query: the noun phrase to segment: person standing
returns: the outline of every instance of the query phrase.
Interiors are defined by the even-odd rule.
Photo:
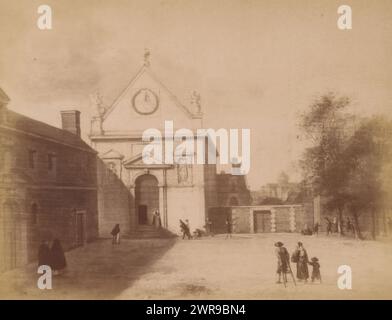
[[[233,224],[231,220],[229,219],[231,218],[227,218],[226,221],[226,229],[227,227],[226,239],[228,238],[232,238],[232,230]]]
[[[42,241],[39,247],[38,254],[38,267],[44,265],[51,266],[51,251],[49,247],[48,241],[44,240],[45,241]]]
[[[297,242],[297,247],[293,254],[292,259],[294,261],[296,261],[297,265],[297,280],[307,282],[308,278],[309,278],[308,265],[309,262],[307,252],[304,247],[302,243],[303,242]]]
[[[316,236],[318,236],[319,228],[320,224],[319,226],[319,222],[316,222],[314,225],[313,231]]]
[[[120,225],[118,224],[116,224],[112,230],[111,232],[112,238],[112,244],[120,244]]]
[[[55,239],[51,248],[51,253],[50,251],[51,259],[51,265],[53,272],[54,276],[60,274],[62,270],[64,270],[67,265],[65,255],[60,240],[56,239]]]
[[[277,275],[277,279],[276,283],[283,283],[281,282],[282,276],[285,284],[287,281],[287,274],[289,271],[289,254],[283,243],[279,241],[274,244],[276,248],[275,252],[277,259],[277,272],[276,270]]]
[[[213,236],[213,231],[212,222],[210,218],[208,217],[206,220],[206,226],[205,224],[206,231],[208,235]]]
[[[336,216],[334,216],[333,219],[332,227],[333,227],[332,233],[337,233],[338,231],[338,220]]]
[[[327,236],[331,234],[332,232],[332,222],[329,220],[331,219],[325,218],[327,222],[326,230],[326,234]]]
[[[160,229],[162,226],[160,214],[158,210],[155,210],[153,218],[153,224],[155,228]]]

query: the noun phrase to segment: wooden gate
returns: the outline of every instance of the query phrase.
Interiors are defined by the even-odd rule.
[[[268,210],[261,210],[257,211],[254,211],[254,232],[257,233],[264,233],[271,232],[271,212]]]

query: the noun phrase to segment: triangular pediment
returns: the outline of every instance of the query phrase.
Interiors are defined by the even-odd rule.
[[[149,128],[163,129],[165,120],[173,120],[175,128],[193,128],[193,122],[198,116],[194,114],[184,105],[177,98],[164,84],[157,79],[148,66],[143,66],[118,97],[114,101],[105,113],[103,117],[102,129],[107,134],[136,132],[140,133]]]
[[[143,161],[142,157],[142,153],[141,153],[131,157],[126,160],[123,161],[123,166],[126,168],[169,168],[173,167],[173,165],[161,164],[145,164]]]
[[[110,150],[98,156],[102,159],[119,159],[121,160],[125,157],[121,153],[115,150],[111,149]]]

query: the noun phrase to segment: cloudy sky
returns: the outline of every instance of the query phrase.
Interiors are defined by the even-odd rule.
[[[385,0],[363,1],[306,0],[296,1],[203,0],[199,1],[175,0],[164,1],[140,0],[0,0],[0,85],[11,98],[10,109],[60,127],[59,111],[69,106],[75,106],[82,111],[82,128],[85,139],[89,128],[89,118],[93,112],[90,106],[89,95],[99,88],[106,104],[111,104],[142,65],[144,49],[149,48],[151,52],[151,67],[156,75],[184,104],[188,104],[191,91],[195,89],[201,93],[206,127],[250,128],[252,132],[252,145],[251,171],[248,180],[252,188],[274,181],[282,170],[288,172],[293,180],[299,179],[296,163],[304,146],[297,128],[298,114],[308,106],[312,99],[325,92],[333,90],[353,98],[352,110],[359,114],[392,113],[392,1]],[[37,27],[37,7],[42,4],[49,4],[53,11],[53,30],[40,31]],[[342,4],[351,5],[353,12],[353,29],[345,32],[337,28],[337,8]]]

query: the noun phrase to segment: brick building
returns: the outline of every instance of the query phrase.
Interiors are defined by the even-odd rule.
[[[252,200],[250,191],[247,185],[246,176],[242,175],[233,175],[229,173],[222,172],[217,175],[217,182],[218,202],[220,206],[244,206],[251,205]]]
[[[0,257],[0,270],[4,271],[19,266],[36,259],[39,242],[43,239],[59,238],[66,249],[78,246],[97,237],[97,199],[96,152],[80,139],[80,115],[78,111],[65,111],[61,113],[63,129],[59,129],[38,121],[29,118],[7,109],[9,98],[0,88]]]

